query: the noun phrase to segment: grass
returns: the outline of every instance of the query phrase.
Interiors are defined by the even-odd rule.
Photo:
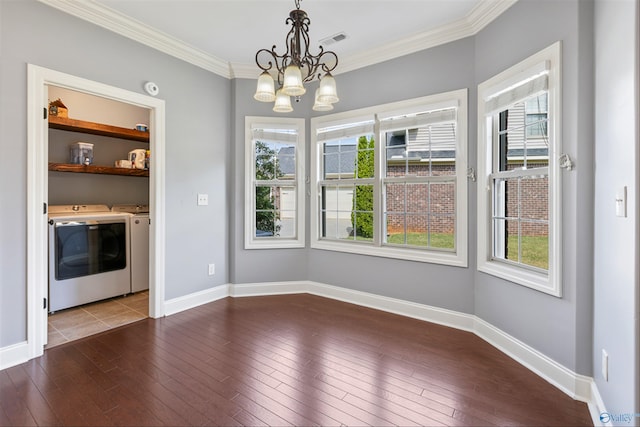
[[[444,249],[454,249],[454,235],[447,233],[431,233],[429,241],[427,238],[427,234],[423,233],[407,233],[407,240],[406,244],[410,246],[428,247]],[[403,233],[388,234],[387,241],[390,244],[395,244],[404,245],[405,243]]]
[[[522,247],[521,250],[522,254],[522,258],[520,262],[523,264],[548,270],[548,236],[521,236]],[[518,241],[517,236],[510,236],[508,239],[508,244],[509,252],[513,254],[509,256],[510,260],[517,262],[518,252]]]
[[[522,236],[521,240],[522,244],[522,258],[519,263],[547,270],[548,268],[548,236]],[[406,244],[410,246],[427,247],[443,249],[454,249],[454,235],[443,233],[431,233],[429,243],[427,240],[427,235],[423,233],[408,233]],[[518,262],[518,241],[517,236],[511,236],[508,240],[508,246],[510,254],[509,260]],[[404,234],[400,233],[390,234],[387,238],[387,242],[391,244],[404,245]]]

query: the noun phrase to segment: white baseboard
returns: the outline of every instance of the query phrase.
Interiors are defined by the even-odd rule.
[[[17,365],[25,362],[31,359],[31,354],[29,350],[29,346],[27,341],[17,343],[9,346],[0,348],[0,370],[6,369]]]
[[[601,414],[607,414],[607,411],[605,405],[597,387],[596,383],[592,378],[591,383],[591,400],[588,404],[589,410],[595,427],[601,426],[612,427],[613,425],[610,418],[605,418],[607,422],[603,424],[603,419],[601,419]]]
[[[590,402],[592,378],[577,374],[540,352],[483,320],[475,316],[475,322],[474,333],[481,338],[549,382],[573,398],[585,402]]]
[[[278,295],[289,294],[308,293],[309,281],[301,281],[299,282],[270,282],[256,283],[234,284],[229,285],[229,296],[236,297],[261,296]]]
[[[314,282],[308,282],[308,293],[371,308],[443,325],[467,331],[473,331],[473,315],[440,308],[373,294]]]
[[[225,284],[226,285],[221,285],[208,289],[165,301],[164,306],[164,311],[166,316],[174,314],[229,296],[229,285]]]

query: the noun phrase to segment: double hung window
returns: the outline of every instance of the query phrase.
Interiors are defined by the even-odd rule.
[[[316,180],[312,190],[312,247],[316,248],[461,266],[466,266],[467,258],[466,167],[466,90],[452,92],[312,119],[312,176]]]
[[[560,296],[559,272],[560,222],[560,177],[555,153],[560,152],[559,124],[559,45],[555,44],[479,86],[479,119],[478,148],[479,158],[478,210],[479,216],[478,269],[554,295]]]
[[[247,174],[245,181],[245,249],[266,248],[304,247],[304,167],[304,119],[246,117],[245,122],[245,148],[247,152],[245,170]]]

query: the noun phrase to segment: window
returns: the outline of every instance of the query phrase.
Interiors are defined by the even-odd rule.
[[[479,125],[478,140],[478,269],[500,277],[560,297],[560,182],[559,167],[556,158],[561,151],[559,114],[560,74],[559,44],[555,44],[480,85],[478,89],[478,121]]]
[[[384,137],[385,149],[383,176],[383,209],[385,232],[382,240],[387,244],[408,247],[419,247],[451,251],[455,251],[456,219],[455,203],[456,185],[456,119],[457,107],[454,107],[415,115],[394,117],[381,120],[380,127]]]
[[[304,220],[304,119],[246,117],[245,122],[245,148],[246,152],[245,177],[245,249],[268,248],[288,248],[305,247]]]
[[[373,120],[360,123],[352,123],[322,129],[317,136],[318,146],[320,150],[322,169],[319,181],[320,205],[320,234],[323,239],[339,241],[349,240],[365,242],[373,241],[373,203],[375,144],[373,133]]]
[[[467,264],[466,207],[467,191],[466,140],[466,89],[453,92],[312,119],[312,176],[315,183],[312,187],[312,222],[313,236],[311,246],[315,248],[461,266]]]

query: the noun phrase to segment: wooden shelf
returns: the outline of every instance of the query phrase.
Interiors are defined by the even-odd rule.
[[[67,118],[63,118],[49,115],[49,128],[56,129],[112,137],[149,143],[149,133],[136,130],[137,129],[130,129],[114,126],[91,122]]]
[[[50,162],[48,167],[49,171],[67,172],[76,173],[106,174],[109,175],[118,175],[142,177],[149,177],[149,171],[141,169],[133,169],[109,167],[105,166],[87,165],[56,163]]]

